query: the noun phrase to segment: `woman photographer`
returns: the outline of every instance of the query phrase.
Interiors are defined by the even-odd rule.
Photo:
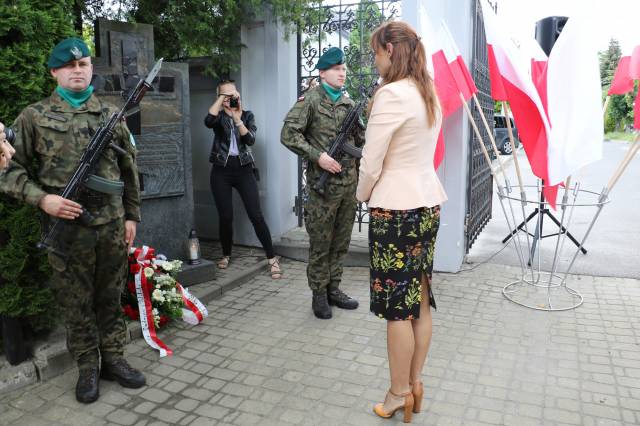
[[[270,232],[261,211],[257,183],[257,171],[251,151],[249,147],[255,143],[255,136],[257,129],[253,112],[242,110],[241,98],[233,80],[226,80],[219,83],[217,90],[217,98],[210,108],[204,122],[207,127],[213,129],[214,138],[209,161],[213,164],[210,182],[219,217],[219,232],[223,255],[216,265],[221,269],[227,268],[231,258],[233,227],[232,187],[236,189],[240,195],[250,220],[266,254],[270,274],[273,279],[281,279],[282,273],[278,260],[274,254]]]

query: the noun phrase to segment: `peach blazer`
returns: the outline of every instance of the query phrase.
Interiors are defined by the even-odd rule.
[[[375,94],[373,106],[368,122],[365,137],[365,144],[359,170],[359,179],[356,196],[359,201],[367,202],[368,207],[379,207],[394,210],[405,210],[423,207],[433,207],[447,200],[446,194],[435,171],[433,161],[436,144],[442,121],[440,111],[434,127],[429,127],[427,120],[426,107],[418,89],[412,80],[404,79],[382,86]]]

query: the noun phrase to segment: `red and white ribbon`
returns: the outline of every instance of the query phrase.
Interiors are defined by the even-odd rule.
[[[136,248],[133,253],[136,263],[130,264],[130,271],[134,274],[134,278],[136,293],[140,315],[140,320],[143,336],[146,342],[153,348],[159,351],[160,357],[164,357],[173,353],[156,334],[152,304],[149,297],[150,291],[150,285],[144,273],[144,267],[151,267],[151,260],[155,254],[155,250],[147,246],[140,248]]]
[[[208,312],[205,306],[185,288],[180,283],[176,283],[178,289],[182,295],[182,298],[185,305],[183,309],[183,320],[189,324],[196,325],[203,321],[208,315]]]
[[[153,348],[159,351],[160,357],[164,357],[173,353],[156,334],[152,303],[150,299],[152,282],[151,284],[144,273],[144,269],[147,267],[154,269],[156,268],[154,261],[156,257],[154,248],[146,246],[132,249],[131,255],[136,261],[130,263],[130,271],[134,276],[134,281],[140,316],[140,320],[143,336],[146,342]],[[176,286],[182,297],[185,307],[182,311],[183,313],[183,320],[189,324],[196,325],[203,321],[208,316],[208,312],[205,306],[183,286],[176,282]],[[157,258],[167,260],[163,255],[158,255]]]

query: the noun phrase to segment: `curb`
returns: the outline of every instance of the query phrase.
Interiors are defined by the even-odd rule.
[[[33,357],[17,366],[11,366],[4,357],[0,357],[0,394],[11,392],[35,383],[46,381],[61,374],[70,369],[75,367],[75,363],[67,350],[64,329],[58,329],[53,331],[47,340],[43,342],[35,342]],[[245,283],[264,269],[264,262],[260,261],[241,270],[228,273],[224,278],[218,274],[218,281],[209,281],[189,286],[189,290],[205,305],[211,301],[221,297],[224,293]],[[127,342],[143,337],[139,322],[127,322]]]

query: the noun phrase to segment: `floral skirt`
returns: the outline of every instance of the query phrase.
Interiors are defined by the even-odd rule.
[[[436,206],[431,208],[420,208],[409,210],[390,210],[379,208],[370,208],[369,239],[370,267],[370,309],[376,316],[390,320],[407,320],[419,318],[421,297],[421,278],[424,273],[431,280],[435,243],[440,220],[440,207]],[[435,310],[436,306],[430,283],[428,289],[430,304]]]

